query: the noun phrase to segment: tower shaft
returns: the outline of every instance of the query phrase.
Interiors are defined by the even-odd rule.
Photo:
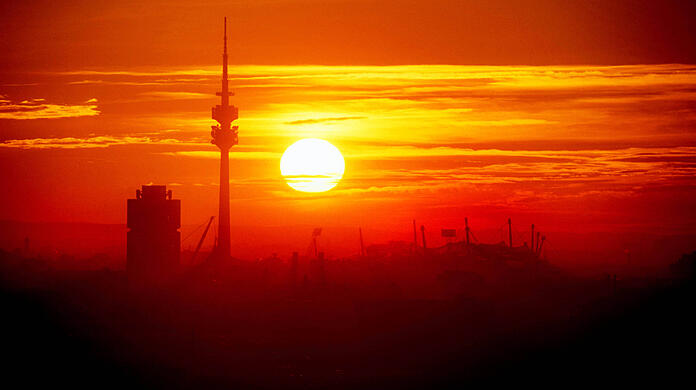
[[[229,149],[221,149],[220,168],[220,179],[219,202],[219,221],[218,232],[219,236],[217,250],[220,255],[225,257],[230,256],[230,205],[229,182]]]

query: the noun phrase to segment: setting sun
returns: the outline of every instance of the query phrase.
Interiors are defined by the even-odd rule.
[[[343,176],[345,165],[344,158],[338,149],[327,141],[314,138],[308,138],[297,141],[287,148],[282,157],[280,163],[281,173],[289,186],[297,191],[308,192],[325,192],[335,187]]]

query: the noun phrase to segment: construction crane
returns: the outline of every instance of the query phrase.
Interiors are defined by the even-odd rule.
[[[308,257],[311,256],[312,250],[315,258],[318,258],[319,254],[318,255],[317,237],[319,237],[320,236],[322,232],[322,228],[315,228],[312,233],[312,240],[309,245],[307,249],[306,254]]]
[[[544,235],[541,236],[541,241],[539,244],[537,253],[537,257],[540,257],[542,253],[543,247],[543,245],[546,239],[546,236]]]
[[[360,245],[360,249],[361,257],[365,257],[366,253],[363,241],[362,229],[359,226],[359,233]]]
[[[205,229],[200,240],[199,241],[195,250],[191,258],[191,264],[194,264],[195,259],[205,239],[211,225],[214,219],[214,216],[211,216]]]
[[[465,224],[466,240],[466,244],[469,245],[470,243],[470,229],[468,223],[468,217],[465,217]]]

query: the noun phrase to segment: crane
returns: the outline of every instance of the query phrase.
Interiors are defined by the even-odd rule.
[[[214,219],[214,216],[211,216],[205,229],[200,240],[199,241],[195,250],[191,258],[191,264],[194,264],[195,259],[203,243],[209,229]]]

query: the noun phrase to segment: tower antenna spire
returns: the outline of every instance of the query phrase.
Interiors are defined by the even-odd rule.
[[[224,17],[224,54],[227,54],[227,34],[226,30],[227,24],[227,17]]]

